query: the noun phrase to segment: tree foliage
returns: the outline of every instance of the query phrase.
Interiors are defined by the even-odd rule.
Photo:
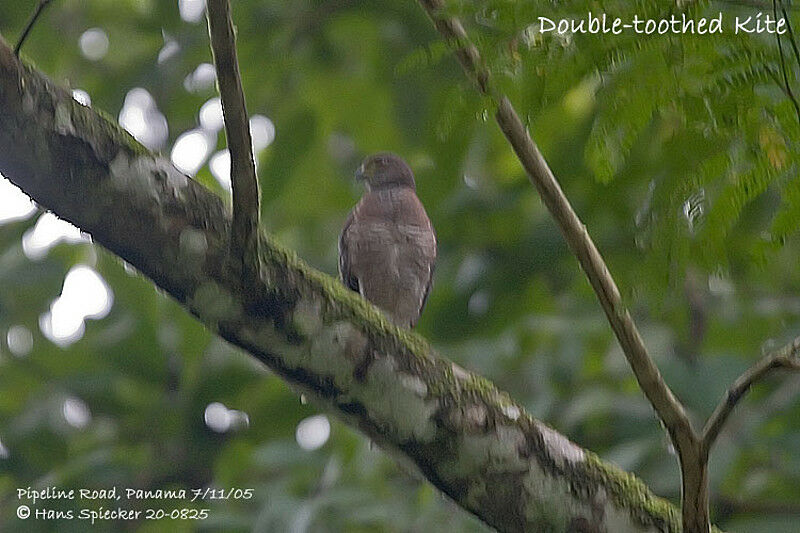
[[[462,354],[459,363],[492,379],[541,418],[580,444],[642,477],[656,492],[677,502],[680,488],[676,460],[624,361],[587,284],[496,127],[419,8],[412,2],[334,0],[291,2],[241,0],[234,5],[244,86],[250,112],[270,117],[276,139],[257,156],[265,226],[284,244],[324,271],[336,271],[336,234],[359,192],[351,174],[362,155],[387,148],[404,155],[417,173],[420,195],[437,229],[442,255],[430,299],[418,329],[445,354]],[[585,17],[589,10],[626,18],[686,12],[690,17],[755,14],[753,7],[714,2],[608,1],[516,2],[453,2],[495,75],[519,109],[615,274],[667,379],[697,420],[707,416],[728,384],[763,351],[796,334],[800,326],[797,161],[798,118],[783,85],[783,68],[796,94],[798,66],[788,39],[782,42],[783,62],[774,36],[614,36],[537,34],[536,17]],[[14,524],[14,488],[33,484],[85,486],[253,486],[258,497],[248,502],[214,502],[208,528],[316,531],[429,530],[440,527],[479,531],[484,527],[439,497],[430,486],[412,479],[360,436],[334,421],[329,442],[313,452],[299,449],[294,435],[300,421],[317,413],[278,380],[218,340],[107,253],[86,244],[56,246],[43,260],[29,260],[20,244],[35,218],[0,226],[0,443],[0,523]],[[214,86],[192,83],[198,64],[211,61],[204,22],[182,21],[176,3],[141,0],[77,2],[64,0],[51,7],[26,44],[25,55],[54,78],[89,92],[93,106],[117,117],[131,88],[146,88],[169,125],[166,154],[182,133],[197,128],[201,106],[214,96]],[[719,443],[712,460],[712,517],[723,528],[752,531],[793,531],[793,510],[800,506],[797,377],[757,388]],[[40,334],[39,321],[61,289],[65,273],[75,264],[91,264],[114,290],[114,308],[105,319],[87,322],[85,335],[76,343],[60,348]],[[249,425],[217,434],[204,423],[206,408],[215,401],[248,414]],[[94,62],[81,53],[79,40],[89,28],[101,28],[109,38],[108,54]],[[0,31],[9,40],[22,28],[32,6],[16,1],[4,7]],[[7,332],[21,325],[33,333],[33,349],[23,358],[14,354]],[[64,402],[77,399],[92,413],[86,427],[67,424]],[[226,195],[205,161],[195,178]],[[174,530],[175,524],[142,524],[143,530]],[[212,154],[224,146],[222,134],[214,133]]]

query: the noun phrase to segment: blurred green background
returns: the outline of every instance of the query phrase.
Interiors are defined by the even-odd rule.
[[[434,287],[417,330],[444,355],[494,381],[537,416],[581,445],[639,476],[660,496],[679,501],[679,473],[673,450],[627,366],[590,288],[491,117],[416,3],[384,0],[234,0],[241,68],[256,141],[265,227],[315,267],[335,275],[338,231],[361,192],[351,176],[363,155],[389,149],[404,156],[417,174],[418,192],[437,230],[441,250]],[[759,10],[729,2],[691,2],[686,16],[726,15],[726,34],[712,36],[560,35],[538,33],[537,17],[585,17],[589,9],[629,19],[681,13],[672,1],[514,1],[451,2],[524,119],[605,257],[665,377],[700,425],[733,379],[762,354],[800,333],[798,119],[782,74],[799,94],[798,59],[786,38],[779,49],[774,35],[732,35],[730,20]],[[17,487],[254,488],[249,500],[165,501],[161,508],[210,508],[209,519],[101,523],[100,531],[484,531],[488,529],[392,461],[360,434],[324,415],[246,355],[213,336],[128,266],[46,214],[40,217],[5,183],[0,193],[0,531],[85,531],[85,521],[19,521]],[[202,0],[57,0],[49,7],[24,48],[25,57],[59,83],[76,88],[76,98],[112,115],[148,146],[171,156],[176,164],[225,196],[226,162]],[[797,531],[800,500],[800,376],[785,375],[759,386],[742,404],[712,453],[712,517],[723,528],[742,531]],[[0,0],[0,34],[14,42],[36,1]],[[71,501],[41,504],[52,509],[76,509]],[[125,503],[128,508],[154,507],[144,501]]]

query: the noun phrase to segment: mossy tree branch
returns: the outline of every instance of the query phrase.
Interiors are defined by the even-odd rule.
[[[246,305],[241,282],[228,265],[231,219],[221,199],[175,169],[167,159],[147,151],[115,124],[73,100],[70,93],[19,61],[0,39],[0,171],[40,204],[92,235],[94,241],[130,263],[222,337],[256,357],[298,390],[378,443],[387,452],[409,464],[461,506],[500,531],[679,531],[680,519],[673,506],[653,496],[639,480],[603,462],[531,416],[490,383],[437,355],[422,338],[392,326],[374,307],[330,277],[316,271],[260,233],[261,266],[257,297]]]

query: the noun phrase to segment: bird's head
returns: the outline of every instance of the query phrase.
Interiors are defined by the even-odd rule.
[[[356,171],[356,179],[360,181],[364,181],[367,190],[372,190],[381,188],[402,187],[409,187],[415,190],[415,182],[413,174],[407,163],[400,157],[394,154],[386,152],[382,152],[367,157]]]

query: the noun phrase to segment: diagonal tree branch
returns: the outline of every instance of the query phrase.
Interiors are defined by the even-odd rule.
[[[233,259],[241,262],[244,285],[251,285],[258,276],[258,232],[260,212],[259,186],[256,174],[252,149],[252,142],[236,51],[235,36],[232,20],[229,0],[207,0],[207,11],[210,39],[217,72],[217,81],[223,109],[226,134],[231,162],[231,180],[233,200],[233,215],[231,235],[231,250]]]
[[[584,226],[561,189],[560,185],[508,99],[492,84],[488,68],[484,65],[477,49],[470,41],[461,23],[457,19],[444,15],[442,0],[419,0],[441,34],[456,50],[456,56],[469,77],[475,81],[481,93],[492,99],[497,108],[495,116],[497,121],[520,161],[586,274],[641,387],[669,432],[678,448],[693,442],[693,431],[682,404],[674,396],[648,353],[632,317],[622,301],[619,291],[603,259]]]
[[[699,438],[692,427],[682,403],[674,396],[648,352],[629,312],[625,306],[615,282],[590,236],[561,189],[559,184],[507,97],[493,85],[489,70],[459,20],[446,14],[444,10],[444,0],[418,0],[432,20],[437,30],[455,50],[458,59],[468,76],[475,81],[481,94],[490,99],[496,107],[495,118],[550,213],[579,262],[596,294],[640,386],[667,430],[680,459],[682,486],[682,527],[688,533],[703,533],[709,531],[708,488],[707,458],[702,455]]]
[[[69,92],[19,62],[11,49],[0,40],[0,171],[42,205],[91,234],[94,240],[127,261],[175,298],[209,328],[262,361],[294,387],[380,444],[387,452],[410,464],[454,501],[500,531],[679,531],[680,520],[674,507],[652,495],[640,481],[607,464],[532,417],[490,383],[438,356],[419,336],[394,328],[374,307],[330,277],[316,271],[262,234],[260,240],[262,265],[256,300],[248,305],[239,278],[228,267],[230,218],[220,199],[176,170],[167,159],[147,151],[116,125],[73,100]]]
[[[701,444],[703,453],[707,455],[728,419],[738,403],[742,399],[755,383],[765,378],[779,369],[800,370],[800,336],[793,341],[793,342],[774,352],[764,357],[746,371],[733,383],[708,420],[703,431]]]
[[[559,183],[507,97],[493,85],[489,70],[459,20],[444,13],[444,0],[418,0],[432,20],[437,30],[455,50],[456,56],[467,74],[476,84],[481,94],[491,99],[496,107],[496,120],[579,262],[592,286],[641,388],[665,426],[679,455],[682,478],[682,529],[689,533],[710,531],[708,503],[708,450],[739,398],[748,390],[751,384],[775,368],[800,368],[800,363],[795,357],[800,349],[800,339],[779,353],[762,361],[742,376],[734,385],[708,422],[702,438],[695,433],[680,401],[675,397],[648,353],[634,322],[623,302],[615,282],[590,236],[561,189]],[[785,89],[797,107],[784,67]]]

